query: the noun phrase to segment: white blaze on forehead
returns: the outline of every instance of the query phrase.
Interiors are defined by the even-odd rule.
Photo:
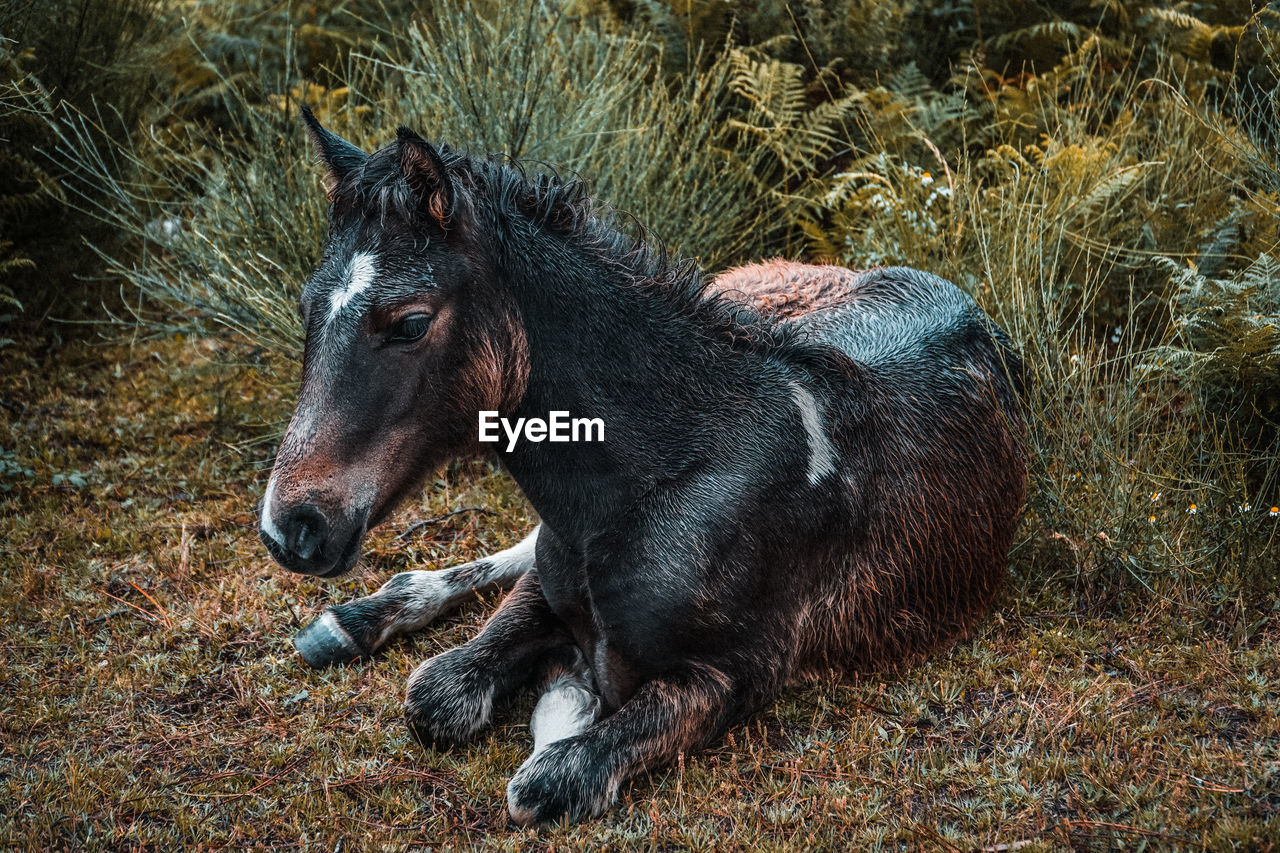
[[[809,451],[808,479],[812,485],[816,485],[822,477],[834,471],[836,467],[836,455],[835,450],[820,420],[817,404],[811,393],[796,382],[791,382],[792,397],[799,410],[801,420],[806,434]]]
[[[354,254],[348,266],[345,284],[342,288],[334,291],[331,296],[331,307],[327,317],[327,321],[332,321],[351,301],[355,297],[371,285],[377,273],[376,257],[372,254],[363,252]]]

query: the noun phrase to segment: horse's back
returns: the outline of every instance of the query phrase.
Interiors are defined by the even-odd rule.
[[[866,369],[887,371],[904,370],[914,375],[931,372],[930,368],[950,369],[957,359],[1014,376],[1017,385],[1021,368],[1004,332],[994,325],[968,296],[949,281],[916,269],[901,267],[854,270],[834,265],[809,265],[780,259],[730,269],[713,280],[712,289],[730,296],[744,299],[764,313],[779,317],[788,324],[803,327],[807,339],[839,348]]]

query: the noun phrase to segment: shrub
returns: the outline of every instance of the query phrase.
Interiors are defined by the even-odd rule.
[[[1277,498],[1276,445],[1269,419],[1275,387],[1273,269],[1261,260],[1242,272],[1241,258],[1266,257],[1280,241],[1273,155],[1220,111],[1221,92],[1183,82],[1173,65],[1106,66],[1098,53],[1086,62],[1068,58],[1048,72],[995,83],[984,72],[955,75],[949,88],[938,89],[914,66],[901,67],[873,87],[844,89],[855,105],[847,160],[801,189],[788,207],[812,254],[857,267],[893,263],[924,267],[960,283],[1011,333],[1027,358],[1032,380],[1027,407],[1031,486],[1028,517],[1017,560],[1027,583],[1067,583],[1078,589],[1082,607],[1111,606],[1130,593],[1171,598],[1246,632],[1280,586],[1273,569],[1280,554],[1280,527],[1269,513]],[[1188,271],[1190,263],[1223,273],[1214,280]]]
[[[1170,303],[1176,331],[1173,342],[1152,351],[1148,359],[1152,366],[1173,375],[1194,392],[1204,409],[1218,417],[1251,446],[1275,449],[1280,416],[1280,262],[1263,253],[1248,267],[1227,278],[1213,278],[1168,259],[1159,259],[1169,272],[1174,286]]]
[[[330,90],[315,84],[293,86],[257,104],[251,90],[225,78],[221,90],[235,102],[215,134],[201,121],[174,122],[129,139],[102,141],[102,115],[66,109],[53,124],[59,141],[53,156],[76,177],[69,187],[77,204],[131,234],[141,247],[133,257],[103,256],[108,266],[132,291],[138,318],[156,327],[208,334],[234,332],[269,351],[295,352],[299,342],[294,306],[302,282],[319,256],[324,232],[323,194],[295,114],[300,100],[314,101],[322,118],[366,148],[387,141],[398,123],[416,124],[425,134],[481,151],[495,151],[591,176],[596,192],[678,240],[677,246],[714,268],[734,258],[760,254],[775,235],[777,197],[759,175],[788,136],[813,132],[806,126],[778,125],[767,145],[720,123],[732,95],[732,58],[724,54],[699,73],[664,82],[660,53],[652,43],[567,17],[540,0],[528,0],[507,15],[520,15],[521,26],[509,29],[468,6],[446,4],[384,51],[351,55],[345,72],[351,85]]]
[[[252,341],[287,376],[299,343],[294,303],[324,239],[323,193],[295,114],[304,100],[338,131],[367,148],[388,140],[401,122],[433,138],[584,174],[599,195],[634,214],[711,268],[779,251],[859,266],[904,262],[956,280],[1013,334],[1030,366],[1027,445],[1033,475],[1027,519],[1014,559],[1027,590],[1043,582],[1076,588],[1083,606],[1110,606],[1132,592],[1176,600],[1245,631],[1276,590],[1280,524],[1268,512],[1280,499],[1275,447],[1276,354],[1275,259],[1280,241],[1280,176],[1276,163],[1275,15],[1238,13],[1231,2],[1134,7],[1119,3],[826,2],[729,4],[519,2],[514,7],[449,1],[404,30],[386,31],[359,16],[299,19],[275,6],[195,4],[188,42],[169,49],[176,95],[143,132],[111,135],[123,120],[108,108],[63,109],[52,123],[69,196],[133,240],[132,252],[103,252],[138,318],[153,327]],[[249,32],[263,24],[281,30],[269,44]]]

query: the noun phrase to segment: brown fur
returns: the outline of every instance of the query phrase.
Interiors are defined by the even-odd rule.
[[[981,621],[1004,585],[1006,557],[1025,494],[1025,464],[1018,441],[1022,425],[1005,421],[996,405],[981,405],[968,410],[976,417],[966,422],[932,421],[928,426],[938,434],[931,441],[942,447],[979,447],[987,460],[1003,460],[1007,468],[996,490],[979,479],[988,469],[975,465],[964,495],[943,490],[937,477],[922,468],[911,503],[896,507],[897,525],[876,525],[880,529],[895,529],[894,541],[877,541],[867,551],[880,557],[894,555],[892,562],[860,566],[857,584],[835,577],[830,587],[805,598],[795,618],[793,678],[804,678],[833,669],[857,674],[913,664],[932,652],[967,637]],[[790,319],[871,296],[862,288],[866,273],[828,265],[811,265],[776,259],[726,270],[712,282],[711,289],[749,301],[757,310]],[[954,548],[948,564],[934,563],[922,574],[914,543],[941,540],[964,543],[964,548]],[[989,388],[993,377],[974,377]],[[987,543],[990,547],[974,551],[977,543]]]
[[[469,412],[487,410],[498,411],[505,415],[515,407],[524,395],[530,370],[528,341],[522,326],[511,309],[499,312],[497,327],[489,332],[478,336],[479,340],[472,344],[472,354],[462,368],[459,380],[452,392],[459,410]]]
[[[741,266],[723,272],[713,280],[710,286],[712,290],[749,301],[760,311],[784,317],[798,317],[817,309],[848,303],[861,273],[843,267],[827,265],[808,265],[780,259],[774,259],[759,263]]]

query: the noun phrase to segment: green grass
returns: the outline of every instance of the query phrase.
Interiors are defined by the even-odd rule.
[[[533,523],[530,511],[507,478],[482,461],[455,463],[370,539],[366,558],[352,577],[325,584],[278,570],[256,540],[254,509],[273,447],[259,440],[262,413],[284,415],[289,395],[249,365],[228,373],[224,343],[173,340],[129,347],[77,341],[59,348],[26,339],[0,351],[0,537],[5,543],[0,586],[0,848],[11,849],[365,849],[484,846],[499,849],[978,849],[1029,842],[1023,849],[1270,849],[1280,838],[1280,631],[1270,612],[1242,640],[1190,616],[1187,606],[1137,587],[1105,597],[1082,596],[1080,584],[1030,567],[1049,542],[1029,523],[1014,556],[1013,586],[975,638],[916,668],[848,683],[832,679],[787,691],[772,710],[732,730],[725,742],[624,788],[620,803],[598,822],[518,831],[505,823],[505,783],[529,751],[529,697],[498,714],[496,725],[473,746],[443,755],[414,745],[400,719],[404,682],[416,663],[473,635],[497,601],[490,595],[365,663],[321,672],[307,668],[291,648],[291,635],[324,605],[369,592],[393,571],[453,564],[510,544]],[[414,520],[477,504],[493,512],[456,515],[405,540],[397,538]]]

